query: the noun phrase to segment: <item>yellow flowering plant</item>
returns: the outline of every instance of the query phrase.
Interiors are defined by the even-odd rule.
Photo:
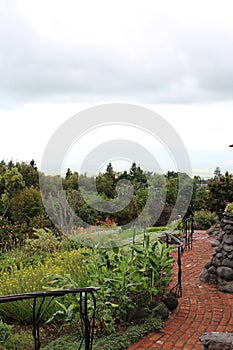
[[[87,279],[87,271],[85,263],[83,261],[83,257],[82,253],[86,251],[85,247],[79,250],[75,250],[53,253],[55,254],[45,257],[43,262],[39,263],[35,266],[25,266],[22,264],[14,265],[10,271],[3,272],[0,278],[0,294],[5,295],[18,294],[51,289],[51,286],[45,276],[49,274],[58,274],[64,276],[68,274],[73,278],[80,287],[84,286]],[[32,323],[32,300],[26,300],[24,301],[19,301],[10,303],[0,304],[0,315],[6,318],[25,323]],[[56,303],[52,303],[44,317],[44,321],[52,315],[55,311],[56,307]]]

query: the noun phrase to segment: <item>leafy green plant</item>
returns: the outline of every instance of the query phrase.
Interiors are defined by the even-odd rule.
[[[129,263],[132,255],[122,255],[119,248],[116,247],[109,251],[102,249],[95,249],[91,252],[83,252],[86,262],[88,277],[87,284],[90,285],[99,286],[100,290],[96,293],[97,305],[96,319],[99,326],[100,331],[106,331],[110,333],[114,331],[115,327],[115,319],[117,318],[122,321],[127,319],[127,311],[135,306],[129,295],[129,290],[132,283],[127,275],[131,270],[136,271],[135,267],[131,266]],[[67,275],[64,277],[57,274],[48,276],[50,279],[50,285],[57,286],[60,288],[76,288],[77,286],[76,282]],[[70,303],[74,303],[74,308],[78,309],[78,303],[72,299]],[[93,307],[91,299],[89,302],[89,307],[92,311]],[[65,307],[61,307],[63,313],[65,312]],[[68,315],[67,313],[68,309],[66,307],[66,316]]]
[[[26,253],[30,253],[31,255],[45,252],[48,253],[52,253],[61,250],[61,239],[52,232],[52,231],[53,230],[40,228],[41,229],[34,229],[34,233],[32,238],[28,238],[25,243],[24,250]]]
[[[194,227],[197,229],[207,229],[211,227],[218,219],[218,218],[217,214],[213,212],[213,213],[208,210],[199,210],[201,211],[196,211],[194,214]]]
[[[21,332],[19,333],[12,333],[4,342],[2,347],[0,343],[0,350],[26,350],[33,349],[33,341],[31,333],[27,332]]]
[[[162,232],[167,230],[167,227],[165,226],[151,226],[153,227],[148,227],[146,230],[146,232]]]
[[[79,335],[75,334],[71,334],[60,337],[55,340],[54,340],[47,345],[41,348],[41,350],[74,350],[74,346],[78,344],[79,340]],[[83,350],[83,348],[81,349]]]
[[[178,220],[173,220],[172,222],[167,225],[167,230],[174,232],[175,231],[179,231],[179,233],[182,229],[182,220],[180,219],[176,219]]]
[[[149,296],[146,302],[147,308],[154,298],[162,298],[171,280],[172,273],[173,273],[172,269],[173,259],[169,254],[171,252],[171,248],[167,248],[165,244],[161,243],[157,240],[153,242],[150,241],[150,236],[146,234],[145,238],[144,247],[132,246],[132,248],[136,253],[133,259],[133,263],[136,267],[139,272],[143,275],[146,280],[147,285],[145,289]]]
[[[101,287],[96,294],[97,300],[97,307],[96,316],[97,326],[100,332],[113,333],[117,323],[127,322],[130,311],[138,307],[147,308],[148,312],[152,312],[154,300],[163,296],[171,279],[173,259],[169,255],[170,249],[158,241],[150,242],[150,236],[146,234],[145,239],[144,246],[132,246],[130,250],[117,247],[112,247],[111,249],[93,248],[92,252],[85,252],[83,253],[87,266],[88,277],[87,284]],[[51,283],[62,288],[72,288],[77,287],[76,283],[68,276],[50,275]],[[94,308],[90,299],[89,304],[89,309]],[[66,309],[62,306],[62,313]]]
[[[141,325],[133,325],[129,326],[126,330],[111,334],[111,335],[97,339],[95,341],[93,345],[93,350],[101,349],[106,350],[112,349],[117,350],[122,350],[128,348],[131,344],[139,339],[148,333],[161,329],[162,325],[162,321],[161,321],[160,317],[150,317],[144,321]]]
[[[12,325],[10,325],[0,320],[0,350],[22,350],[29,349],[33,348],[31,346],[33,342],[32,336],[30,330],[30,333],[26,331],[19,331]]]
[[[12,328],[14,327],[5,323],[1,320],[0,321],[0,343],[2,343],[6,341],[8,337],[9,338],[12,334]]]
[[[233,213],[233,203],[228,203],[225,208],[225,212],[229,212]]]
[[[138,325],[129,325],[126,329],[115,332],[109,335],[105,335],[101,334],[94,337],[93,345],[92,349],[95,350],[103,349],[104,350],[123,350],[129,347],[131,344],[139,339],[149,332],[153,332],[161,329],[162,325],[162,321],[160,317],[150,317],[143,322],[142,324]],[[74,350],[74,345],[78,344],[79,337],[75,334],[71,334],[59,338],[51,342],[46,346],[41,349],[44,350]],[[84,343],[81,348],[83,350],[84,348]]]
[[[10,221],[8,217],[1,217],[0,215],[0,250],[3,252],[11,251],[12,249],[21,247],[27,236],[27,234],[24,230],[24,229],[23,225],[19,225],[19,224],[15,222],[14,224]]]
[[[13,251],[8,252],[8,254],[1,259],[0,260],[0,274],[1,274],[5,272],[11,273],[10,272],[16,269],[21,269],[25,267],[29,267],[30,266],[35,267],[42,264],[43,263],[45,259],[45,255],[37,254],[32,255],[28,255],[24,254],[23,250],[15,250]]]

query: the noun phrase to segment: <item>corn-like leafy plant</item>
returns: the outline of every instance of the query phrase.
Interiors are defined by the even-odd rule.
[[[146,235],[143,247],[136,246],[132,246],[132,250],[136,253],[133,259],[133,263],[146,279],[147,286],[146,290],[148,294],[147,302],[147,306],[152,302],[154,298],[161,299],[166,291],[170,283],[173,271],[172,272],[172,267],[174,260],[169,254],[171,250],[171,248],[166,247],[166,245],[157,240],[151,243],[150,240],[150,236]]]
[[[168,287],[172,274],[173,258],[169,256],[171,249],[158,241],[151,242],[149,235],[145,235],[144,245],[138,246],[134,245],[129,249],[114,247],[107,249],[95,247],[91,252],[83,251],[83,256],[86,262],[88,275],[87,284],[101,287],[97,293],[97,305],[96,320],[100,331],[110,333],[114,331],[116,324],[127,321],[130,311],[138,307],[146,308],[149,313],[153,311],[153,302],[157,299],[162,298]],[[50,275],[51,283],[54,285],[65,288],[77,287],[76,283],[68,276],[64,277],[57,275]],[[89,304],[89,310],[93,309],[92,301],[90,299]],[[66,308],[62,307],[63,313]]]

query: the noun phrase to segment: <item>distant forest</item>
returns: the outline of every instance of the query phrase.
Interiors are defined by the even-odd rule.
[[[217,167],[212,178],[206,181],[202,180],[200,176],[196,176],[192,179],[185,173],[169,171],[164,175],[146,172],[133,161],[129,171],[115,172],[110,162],[107,166],[106,171],[91,177],[68,169],[64,177],[40,174],[34,160],[27,162],[5,162],[3,159],[0,163],[0,230],[1,236],[13,233],[31,235],[34,228],[55,228],[44,208],[39,182],[45,180],[43,188],[43,196],[49,197],[54,190],[53,186],[57,181],[62,184],[61,191],[76,214],[83,222],[93,225],[98,225],[107,219],[115,222],[118,226],[126,225],[139,215],[147,202],[147,211],[144,215],[153,217],[154,211],[161,211],[161,214],[153,224],[157,226],[165,226],[172,215],[176,218],[187,210],[187,215],[196,211],[209,209],[209,211],[218,213],[224,210],[226,203],[233,202],[233,176],[227,172],[223,175]],[[128,188],[124,186],[118,187],[119,180],[128,180],[132,185],[133,191],[131,201],[122,209],[113,213],[102,210],[93,209],[98,207],[98,197],[109,202],[114,202],[119,195],[124,196]],[[59,211],[59,200],[53,206],[54,210]],[[192,193],[191,202],[187,203],[188,193]],[[148,202],[149,188],[152,193]],[[88,204],[83,197],[85,192],[85,198],[89,198]],[[173,211],[175,205],[177,212]]]

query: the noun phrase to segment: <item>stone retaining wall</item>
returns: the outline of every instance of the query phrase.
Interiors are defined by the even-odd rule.
[[[212,332],[208,332],[210,333],[205,333],[201,336],[200,340],[202,344],[202,349],[205,350],[232,350],[233,348],[233,335],[232,333]]]
[[[206,264],[201,273],[199,277],[201,281],[206,283],[218,285],[218,290],[226,292],[233,293],[233,213],[225,212],[222,219],[221,224],[222,230],[218,237],[216,245],[216,249],[210,261]]]

